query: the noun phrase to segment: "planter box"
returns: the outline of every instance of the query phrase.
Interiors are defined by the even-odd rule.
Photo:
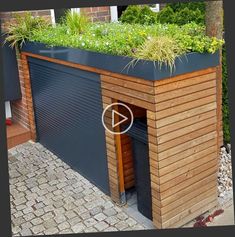
[[[128,57],[120,56],[115,56],[106,54],[71,48],[59,47],[48,47],[44,44],[39,43],[27,42],[27,44],[23,47],[22,51],[56,59],[78,64],[92,67],[116,73],[119,73],[148,80],[160,80],[164,78],[173,77],[178,75],[200,70],[219,65],[219,51],[214,54],[210,54],[188,53],[187,55],[177,59],[175,63],[176,69],[172,74],[167,67],[163,65],[161,69],[151,61],[145,60],[140,60],[134,67],[126,67],[131,62],[132,58]]]
[[[18,68],[16,57],[16,51],[15,49],[11,49],[9,43],[6,43],[3,47],[3,53],[4,61],[3,65],[4,91],[5,92],[4,99],[6,101],[12,101],[16,100],[21,99],[22,96],[20,88],[20,84]],[[3,42],[5,39],[5,37],[3,37]]]
[[[146,116],[148,131],[148,152],[151,183],[153,224],[158,228],[170,228],[179,227],[217,205],[217,166],[219,154],[221,127],[221,91],[218,85],[218,80],[220,76],[218,52],[212,55],[206,54],[191,53],[181,59],[176,59],[176,69],[172,75],[165,67],[159,68],[154,66],[153,62],[142,60],[138,62],[134,68],[124,69],[131,59],[127,57],[114,56],[82,50],[62,47],[47,48],[44,44],[28,42],[22,49],[22,58],[25,69],[25,79],[28,83],[31,77],[33,101],[30,101],[30,93],[26,93],[29,103],[29,108],[35,108],[29,113],[35,115],[39,142],[44,139],[44,145],[53,147],[52,151],[59,153],[61,158],[65,160],[74,149],[73,159],[69,163],[76,166],[78,161],[78,170],[90,180],[111,196],[114,201],[121,203],[125,200],[125,189],[134,184],[133,176],[133,165],[131,141],[127,134],[119,135],[114,135],[104,131],[101,124],[101,114],[103,109],[114,102],[120,101],[131,107],[135,118]],[[90,147],[87,141],[91,141]]]

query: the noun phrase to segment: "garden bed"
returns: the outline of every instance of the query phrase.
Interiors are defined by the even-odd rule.
[[[130,76],[142,78],[146,80],[160,80],[164,78],[173,77],[178,75],[200,70],[208,68],[217,66],[219,63],[219,51],[213,54],[205,53],[189,53],[184,56],[176,59],[175,64],[175,69],[172,73],[166,65],[164,65],[160,68],[160,66],[152,61],[146,60],[141,60],[137,62],[134,66],[127,66],[132,62],[133,58],[121,56],[117,56],[111,55],[73,48],[65,47],[49,47],[44,44],[35,42],[28,42],[23,46],[22,51],[38,55],[60,60],[91,67],[116,73],[123,74]]]

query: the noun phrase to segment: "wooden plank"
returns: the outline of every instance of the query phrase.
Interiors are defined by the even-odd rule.
[[[158,175],[160,176],[159,180],[159,184],[162,184],[167,182],[173,179],[176,179],[180,181],[184,179],[180,176],[183,175],[184,175],[184,177],[189,175],[191,170],[195,169],[206,164],[211,162],[212,161],[216,161],[217,163],[217,152],[218,151],[214,152],[193,162],[183,166],[180,168],[164,175]]]
[[[172,208],[182,204],[185,202],[183,201],[190,199],[191,196],[195,196],[195,192],[201,193],[202,192],[207,189],[208,189],[207,185],[211,183],[211,184],[216,185],[217,180],[217,176],[214,172],[214,174],[210,175],[199,181],[180,191],[175,193],[167,198],[161,200],[161,205],[162,209],[168,206],[172,207]],[[184,198],[185,196],[185,200]]]
[[[159,169],[159,174],[162,175],[160,176],[165,175],[175,170],[182,168],[182,167],[200,159],[212,153],[216,153],[217,152],[217,148],[216,145],[214,145],[212,146],[207,148],[198,152],[199,153],[194,153],[191,155],[185,158],[178,160],[175,162],[169,165]],[[158,166],[159,168],[159,163]]]
[[[199,123],[200,122],[205,120],[216,116],[216,110],[214,110],[201,114],[181,120],[172,124],[170,124],[164,127],[158,128],[157,133],[158,136],[164,135],[164,134],[172,132],[193,124],[195,123],[195,121]],[[157,123],[156,121],[155,124]]]
[[[130,169],[134,170],[133,169],[133,162],[131,162],[127,163],[125,165],[125,162],[123,168],[124,166],[124,172],[128,171]]]
[[[132,182],[134,182],[134,175],[128,175],[130,176],[125,176],[125,183]]]
[[[189,178],[193,177],[197,174],[203,172],[203,171],[212,167],[216,167],[217,165],[217,160],[215,155],[214,158],[210,159],[210,161],[203,163],[200,167],[200,165],[196,167],[190,167],[185,173],[181,174],[178,176],[173,176],[173,179],[170,179],[170,177],[167,181],[166,180],[167,179],[163,179],[163,181],[162,180],[161,177],[158,180],[159,184],[163,186],[164,184],[169,187],[170,186],[174,186],[179,183],[187,181]],[[164,180],[166,182],[163,182]],[[200,163],[199,161],[198,163]]]
[[[190,78],[192,78],[203,75],[215,72],[216,71],[216,67],[212,67],[210,68],[204,69],[188,73],[178,75],[178,76],[168,78],[161,80],[155,81],[154,85],[157,86],[159,86],[176,82],[182,80],[186,80]]]
[[[159,166],[157,161],[153,159],[152,160],[150,156],[149,163],[150,161],[150,166],[152,167],[156,167],[154,168],[159,169]]]
[[[113,77],[102,75],[102,79],[101,77],[102,82],[113,84],[126,88],[132,89],[135,88],[135,90],[149,94],[154,95],[154,89],[153,85],[149,86],[151,85],[142,84],[142,80],[139,79],[137,83],[137,80],[134,81],[133,79],[131,80],[124,80],[120,78]]]
[[[184,135],[180,137],[177,135],[175,139],[173,139],[168,142],[163,143],[159,145],[158,150],[160,152],[167,151],[165,150],[170,149],[183,143],[194,139],[201,136],[205,134],[207,134],[211,132],[216,131],[216,124],[214,123],[210,124],[209,124],[201,129],[195,130]]]
[[[213,87],[206,90],[204,90],[190,94],[183,96],[180,95],[176,98],[171,99],[157,104],[156,109],[158,111],[160,111],[168,108],[175,107],[175,106],[183,104],[187,102],[193,101],[197,99],[203,98],[211,95],[216,94],[216,87]]]
[[[192,182],[188,185],[184,183],[184,187],[182,189],[180,185],[176,185],[176,187],[175,192],[172,192],[172,195],[168,196],[168,197],[161,200],[161,205],[158,207],[164,208],[162,207],[166,207],[172,204],[173,205],[177,205],[174,203],[177,203],[181,201],[181,199],[190,194],[197,191],[199,188],[203,187],[207,187],[207,184],[212,182],[216,183],[217,181],[217,173],[215,172],[211,172],[211,170],[206,170],[206,175],[203,176],[203,173],[200,174],[195,176],[195,178],[190,180]],[[157,195],[154,194],[157,192],[160,199],[159,192],[160,189],[156,186],[154,189],[153,196],[154,200],[153,200],[156,204],[159,200],[157,199]]]
[[[158,153],[158,156],[159,160],[162,160],[174,155],[181,152],[185,150],[186,147],[189,148],[193,147],[202,143],[210,140],[214,138],[217,138],[217,132],[215,131],[212,132],[207,134],[192,140],[186,142],[169,149],[165,151]]]
[[[107,155],[112,158],[115,159],[116,159],[116,153],[109,150],[107,150]]]
[[[205,82],[210,81],[216,79],[216,72],[214,72],[212,73],[206,74],[184,80],[179,81],[170,83],[170,84],[158,86],[155,87],[155,93],[158,95],[162,93],[169,92],[180,89],[186,87],[199,84]]]
[[[134,172],[133,167],[132,167],[128,169],[125,169],[124,172],[124,176],[133,176],[133,170]]]
[[[202,129],[206,127],[206,126],[215,125],[216,125],[217,119],[216,117],[211,117],[211,118],[198,122],[199,121],[194,121],[195,123],[193,124],[182,128],[168,133],[164,135],[159,135],[157,130],[157,140],[158,144],[160,144],[165,143],[180,137],[184,136],[184,135],[196,132],[198,129]]]
[[[155,137],[156,138],[157,133],[157,129],[155,128],[149,127],[148,125],[148,135],[151,135]]]
[[[125,189],[127,190],[135,186],[135,185],[134,181],[130,181],[130,182],[125,183]]]
[[[108,162],[108,168],[110,171],[117,172],[117,168],[116,165],[111,164],[113,163]]]
[[[156,128],[157,126],[156,125],[156,121],[149,118],[148,117],[147,122],[148,127],[152,128]]]
[[[158,103],[169,100],[174,98],[178,98],[180,94],[181,97],[182,96],[190,94],[207,89],[213,88],[216,87],[216,80],[212,80],[207,82],[182,88],[177,90],[174,90],[169,92],[158,94],[156,95],[157,101]]]
[[[105,82],[101,84],[102,89],[105,89],[114,92],[122,94],[130,97],[135,98],[146,101],[151,103],[155,103],[155,96],[135,90],[135,88],[129,89],[130,88],[126,88]]]
[[[185,224],[186,224],[191,220],[192,220],[201,215],[205,213],[206,212],[205,210],[211,211],[218,205],[218,201],[216,200],[213,202],[212,202],[205,206],[201,208],[196,211],[194,211],[194,213],[189,215],[183,220],[176,223],[171,227],[169,228],[178,228],[184,225]]]
[[[200,215],[200,214],[204,213],[217,205],[218,202],[216,196],[211,196],[206,198],[200,202],[194,205],[189,209],[187,209],[176,216],[168,220],[163,223],[163,228],[170,228],[168,227],[174,228],[179,227]]]
[[[116,151],[115,146],[111,145],[107,143],[106,146],[107,149],[115,153]]]
[[[217,139],[215,138],[212,139],[206,142],[202,142],[202,143],[191,148],[187,148],[182,152],[179,154],[177,154],[166,159],[159,161],[158,159],[158,164],[160,169],[161,169],[174,163],[183,159],[186,159],[191,156],[193,157],[198,155],[196,154],[212,146],[215,146]]]
[[[177,182],[173,180],[170,181],[161,185],[161,194],[160,192],[161,199],[164,199],[185,188],[197,182],[201,179],[207,177],[205,176],[210,175],[217,172],[216,162],[213,159],[212,161],[205,164],[201,167],[197,167],[196,169],[192,170],[187,174],[186,175],[182,175],[177,178]],[[159,182],[159,180],[156,180],[156,182]]]
[[[169,207],[165,207],[163,212],[163,209],[161,209],[162,218],[163,222],[164,222],[170,219],[175,215],[184,211],[187,209],[189,209],[194,205],[207,198],[213,196],[211,197],[215,198],[215,194],[217,190],[216,182],[211,183],[213,184],[208,184],[208,186],[206,190],[202,193],[199,193],[199,192],[193,196],[188,200],[186,200],[183,204],[183,205],[176,206],[176,207],[172,209]]]
[[[147,118],[152,120],[156,120],[156,111],[155,110],[153,111],[147,111]]]
[[[196,190],[188,195],[179,199],[179,202],[176,202],[170,205],[163,208],[161,208],[162,218],[166,220],[169,219],[177,213],[181,212],[188,208],[199,201],[200,201],[207,197],[216,193],[217,189],[215,182],[215,180],[212,182],[207,184],[209,185],[207,186],[200,187],[200,189]]]
[[[217,108],[216,102],[212,102],[214,103],[210,103],[206,105],[205,105],[182,112],[175,115],[169,116],[169,117],[158,120],[157,127],[158,128],[183,120],[197,115],[202,114],[209,111],[214,110]]]
[[[148,130],[148,134],[149,132],[148,137],[148,142],[153,144],[156,145],[158,144],[157,139],[157,135],[156,137],[157,133],[154,137],[154,135],[150,135],[150,131],[149,133],[150,130]]]
[[[105,104],[111,104],[112,103],[112,99],[108,97],[104,96],[102,96],[102,102]]]
[[[108,96],[120,101],[128,103],[134,105],[139,106],[139,107],[147,109],[151,111],[155,111],[155,105],[151,103],[135,98],[130,97],[126,95],[121,94],[116,92],[108,91],[110,90],[103,89],[103,95]]]
[[[110,138],[111,137],[106,137],[106,143],[111,144],[109,145],[115,146],[115,140]]]
[[[118,184],[119,180],[118,181],[118,176],[117,171],[115,172],[112,171],[114,170],[108,170],[109,174],[109,178],[110,182],[117,184]],[[117,187],[116,187],[117,189],[119,188]]]
[[[121,141],[121,136],[120,134],[116,134],[115,137],[116,149],[117,159],[118,169],[119,187],[120,193],[124,193],[125,191],[124,179],[123,166],[122,150]],[[116,113],[114,120],[118,122],[119,121],[119,117]],[[120,128],[121,127],[117,126],[115,132],[120,132]],[[113,106],[118,113],[118,105]],[[116,103],[118,102],[116,101],[115,101]]]
[[[160,111],[156,113],[156,118],[157,120],[168,117],[172,115],[178,114],[178,113],[190,110],[191,109],[204,105],[214,102],[216,102],[216,95],[213,95],[206,97],[189,102],[173,107]],[[156,105],[156,109],[157,107],[159,105]]]

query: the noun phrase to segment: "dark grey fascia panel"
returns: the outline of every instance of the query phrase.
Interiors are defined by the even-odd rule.
[[[160,68],[157,63],[155,65],[153,61],[141,60],[136,63],[134,67],[130,66],[130,67],[127,66],[133,59],[129,57],[111,55],[66,47],[49,47],[44,44],[35,42],[27,42],[22,49],[23,52],[27,52],[56,59],[70,62],[105,70],[112,72],[145,79],[146,80],[160,80],[166,78],[173,77],[178,75],[200,70],[207,69],[205,68],[215,67],[219,65],[219,51],[213,54],[189,53],[185,56],[176,59],[175,64],[175,69],[172,73],[166,65],[164,65]]]
[[[21,99],[22,96],[20,87],[19,74],[17,61],[16,56],[16,50],[11,48],[10,47],[8,43],[5,43],[3,47],[3,65],[4,85],[4,97],[5,101],[12,101],[16,100]]]

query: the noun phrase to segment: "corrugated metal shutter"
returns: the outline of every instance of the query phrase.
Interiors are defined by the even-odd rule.
[[[105,132],[103,127],[101,118],[102,114],[102,100],[101,93],[100,76],[96,74],[33,58],[29,58],[29,63],[36,121],[37,131],[39,142],[53,152],[105,192],[109,194],[108,175],[105,139]]]

